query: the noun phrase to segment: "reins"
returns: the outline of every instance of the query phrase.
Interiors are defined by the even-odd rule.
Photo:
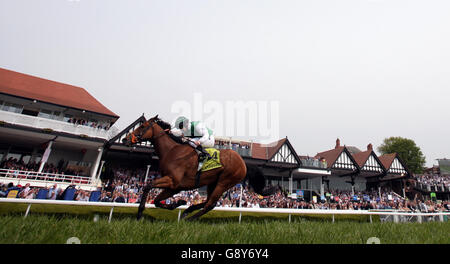
[[[149,125],[143,129],[144,130],[140,132],[139,135],[135,135],[135,136],[137,139],[137,143],[138,143],[142,142],[142,138],[149,129],[153,129],[153,124],[156,123],[152,121],[148,121],[149,123]],[[165,131],[160,131],[159,135],[153,136],[151,140],[155,140],[161,137],[165,134],[166,134]]]

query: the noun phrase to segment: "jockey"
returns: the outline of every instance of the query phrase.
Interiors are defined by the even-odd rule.
[[[177,118],[175,122],[175,128],[180,130],[183,136],[190,138],[189,143],[190,145],[200,152],[200,157],[202,161],[206,157],[210,158],[210,154],[203,149],[206,148],[213,148],[215,143],[213,132],[211,129],[207,128],[203,122],[199,121],[194,121],[190,122],[188,118],[182,116]]]

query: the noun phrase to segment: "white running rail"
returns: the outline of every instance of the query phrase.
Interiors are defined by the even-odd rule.
[[[332,215],[332,220],[334,223],[334,215],[370,215],[370,222],[372,222],[372,215],[385,216],[390,216],[393,218],[393,222],[401,222],[400,216],[411,218],[412,217],[417,217],[417,222],[422,223],[423,219],[427,217],[438,217],[440,222],[444,222],[444,216],[450,217],[450,212],[426,213],[416,213],[396,211],[383,211],[361,210],[332,210],[310,209],[296,209],[274,208],[250,208],[228,207],[216,207],[212,210],[217,211],[240,213],[239,219],[239,223],[242,217],[242,213],[262,213],[281,214],[288,215],[290,220],[292,215]],[[76,201],[54,200],[25,199],[9,198],[0,198],[0,204],[5,203],[28,204],[27,210],[25,216],[26,217],[30,210],[32,204],[68,205],[72,205],[92,207],[110,207],[110,221],[114,207],[119,207],[138,208],[139,204],[102,202],[84,202]],[[189,206],[181,206],[177,208],[178,212],[178,220],[179,222],[182,210],[187,209]],[[146,204],[146,208],[153,209],[157,208],[152,204]]]

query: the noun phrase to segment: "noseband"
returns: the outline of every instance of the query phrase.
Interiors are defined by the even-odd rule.
[[[152,129],[155,122],[153,121],[147,121],[149,122],[148,126],[143,129],[142,130],[138,135],[131,134],[132,138],[134,136],[137,140],[136,144],[142,142],[142,137],[146,134],[149,129]],[[149,140],[154,140],[164,135],[166,133],[163,131],[161,131],[159,135],[155,136],[154,136]]]

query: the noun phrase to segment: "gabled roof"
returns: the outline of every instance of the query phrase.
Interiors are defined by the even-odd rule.
[[[355,170],[359,170],[359,167],[357,163],[351,154],[345,146],[339,146],[334,149],[326,151],[319,153],[315,156],[315,158],[320,159],[325,159],[327,162],[327,168],[330,169],[332,168],[337,169]]]
[[[397,156],[397,154],[396,153],[392,153],[390,154],[385,154],[381,156],[379,156],[379,160],[382,162],[383,166],[387,169],[389,169],[394,160]]]
[[[1,68],[0,69],[0,93],[43,102],[92,112],[110,116],[115,118],[119,118],[119,116],[111,111],[103,105],[91,95],[83,88],[70,85],[32,76]]]
[[[358,166],[362,168],[372,153],[371,149],[366,151],[353,154],[353,157],[358,165]]]
[[[382,163],[375,153],[374,153],[372,149],[369,149],[369,150],[362,152],[354,154],[353,156],[358,165],[361,169],[363,171],[373,172],[384,173],[386,170]]]
[[[301,161],[292,145],[290,143],[288,139],[286,138],[283,142],[282,144],[277,144],[277,149],[273,149],[269,150],[270,163],[271,162],[279,162],[286,163],[295,164],[299,167],[301,165]],[[273,150],[273,155],[272,153]]]
[[[332,166],[344,150],[345,147],[344,146],[340,146],[333,149],[318,153],[317,154],[315,157],[315,158],[322,159],[322,158],[326,160],[327,162],[327,168],[331,168]]]
[[[383,165],[386,169],[388,174],[410,174],[409,170],[401,159],[398,153],[392,153],[390,154],[386,154],[379,157],[379,158]]]
[[[318,153],[314,158],[321,159],[325,159],[327,163],[327,168],[329,169],[346,170],[359,171],[360,167],[353,157],[351,153],[346,146],[340,146],[340,139],[337,139],[335,148],[330,150]]]
[[[251,159],[263,160],[267,162],[274,163],[287,163],[293,165],[300,166],[301,162],[295,150],[287,138],[284,138],[269,144],[255,143],[251,143]]]
[[[269,144],[255,143],[252,144],[252,158],[259,159],[270,160],[281,147],[285,142],[288,139],[282,139],[275,142]]]

